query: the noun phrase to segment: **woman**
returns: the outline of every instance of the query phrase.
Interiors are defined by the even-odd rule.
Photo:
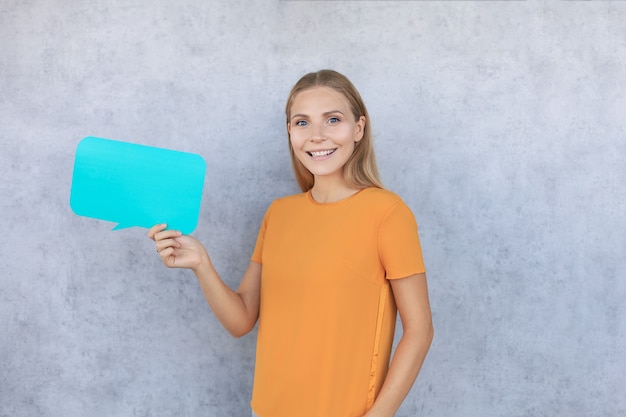
[[[275,200],[266,212],[249,266],[236,292],[226,286],[217,273],[206,250],[197,240],[157,224],[149,232],[166,267],[193,269],[207,301],[224,327],[236,338],[247,333],[259,322],[252,409],[260,417],[393,417],[414,382],[432,341],[433,331],[425,273],[415,220],[410,210],[399,197],[383,188],[378,177],[367,110],[358,92],[346,77],[334,71],[323,70],[303,76],[291,91],[286,108],[289,147],[295,174],[303,193]],[[397,310],[401,318],[403,333],[390,364],[390,360]]]

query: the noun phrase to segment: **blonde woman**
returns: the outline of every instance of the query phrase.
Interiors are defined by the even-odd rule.
[[[292,89],[286,105],[286,121],[291,159],[302,193],[274,200],[266,212],[248,268],[236,292],[225,285],[217,273],[205,248],[195,239],[157,224],[149,231],[164,264],[171,268],[189,268],[195,273],[208,303],[224,327],[235,337],[249,333],[259,321],[252,405],[254,417],[393,417],[416,379],[433,338],[433,331],[424,266],[416,223],[412,212],[396,194],[384,189],[379,178],[372,142],[369,116],[359,93],[346,77],[334,71],[323,70],[303,76]],[[404,332],[392,357],[391,353],[397,312]]]

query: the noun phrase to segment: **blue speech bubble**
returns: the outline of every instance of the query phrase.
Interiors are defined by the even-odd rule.
[[[70,206],[77,215],[119,223],[113,230],[137,226],[148,228],[160,223],[168,223],[168,229],[178,230],[185,234],[191,233],[197,226],[206,169],[206,163],[200,155],[93,137],[86,137],[77,145],[70,199]]]

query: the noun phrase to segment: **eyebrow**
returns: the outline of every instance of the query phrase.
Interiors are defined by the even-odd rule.
[[[342,115],[344,115],[344,113],[342,111],[338,110],[332,110],[323,113],[323,116],[329,116],[329,115],[338,113]],[[299,113],[292,116],[291,119],[292,121],[294,118],[301,117],[309,117],[308,115]]]

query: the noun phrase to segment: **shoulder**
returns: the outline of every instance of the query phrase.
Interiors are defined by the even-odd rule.
[[[399,195],[389,190],[372,187],[361,191],[363,202],[372,208],[377,208],[384,211],[399,205],[407,206]]]
[[[271,202],[270,207],[278,206],[279,207],[296,205],[306,201],[307,197],[307,193],[299,193],[297,194],[289,195],[277,198]]]
[[[367,200],[362,203],[367,207],[374,217],[379,219],[382,224],[392,223],[397,221],[406,224],[412,224],[417,222],[412,210],[399,195],[389,190],[376,188],[366,189],[367,193],[365,196]]]
[[[393,192],[387,189],[380,188],[374,187],[370,187],[362,191],[367,197],[377,201],[383,201],[390,202],[401,201],[400,196]]]
[[[292,210],[298,206],[306,203],[307,197],[307,193],[301,193],[275,198],[270,204],[266,212],[266,216],[273,212],[281,212],[287,210]]]

